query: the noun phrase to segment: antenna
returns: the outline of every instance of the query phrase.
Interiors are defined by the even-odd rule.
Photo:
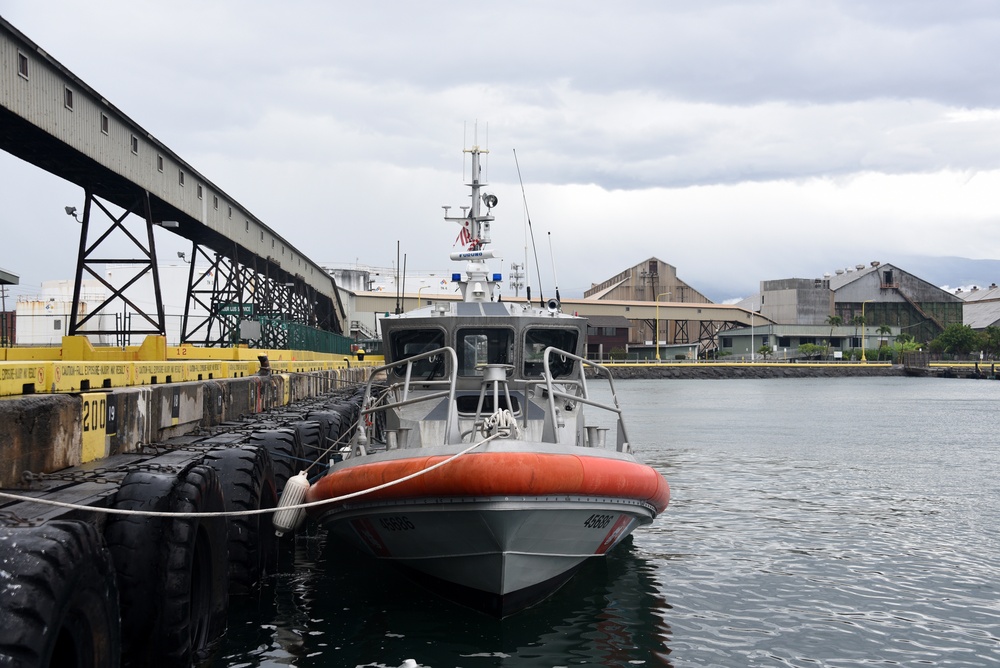
[[[544,305],[544,298],[542,295],[542,291],[539,264],[537,256],[537,248],[534,241],[533,230],[527,204],[526,196],[516,154],[516,148],[513,152],[519,180],[522,192],[522,197],[527,218],[527,222],[531,239],[532,250],[535,258],[536,273],[538,278],[539,288],[539,294],[540,304]],[[530,282],[526,294],[530,304]]]
[[[400,301],[400,267],[399,263],[400,251],[400,243],[398,239],[397,242],[396,274],[395,286],[396,288],[396,299],[395,314],[401,314]]]
[[[551,232],[547,232],[549,244],[550,254],[550,261],[552,269],[553,277],[555,285],[555,296],[557,301],[561,301],[558,284],[558,280],[556,274],[556,269],[552,247],[552,239]]]

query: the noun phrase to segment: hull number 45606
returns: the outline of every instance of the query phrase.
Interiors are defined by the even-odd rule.
[[[381,517],[379,520],[381,527],[390,531],[401,531],[412,530],[416,528],[412,522],[405,516],[391,516],[387,517]]]
[[[607,527],[613,518],[613,515],[593,514],[583,523],[585,527],[590,528],[601,529]]]

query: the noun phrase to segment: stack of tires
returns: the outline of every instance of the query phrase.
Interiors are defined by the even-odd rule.
[[[312,475],[321,475],[353,433],[358,418],[360,398],[341,395],[315,404],[301,412],[254,422],[241,446],[207,446],[204,454],[178,470],[149,468],[128,471],[108,505],[121,514],[74,512],[74,519],[0,526],[0,666],[14,668],[81,668],[156,667],[187,668],[208,659],[225,630],[230,595],[248,594],[276,567],[278,544],[272,524],[272,514],[255,512],[275,508],[287,481],[308,466]],[[244,514],[230,517],[196,515],[238,510]]]
[[[208,658],[225,631],[230,594],[249,593],[276,564],[277,548],[270,513],[223,517],[193,517],[173,514],[208,513],[274,508],[278,502],[274,472],[268,449],[249,445],[212,451],[178,472],[137,470],[127,473],[110,504],[113,509],[144,513],[108,515],[101,533],[97,521],[59,520],[36,526],[0,527],[0,665],[22,668],[58,667],[107,668],[122,666],[187,668]]]

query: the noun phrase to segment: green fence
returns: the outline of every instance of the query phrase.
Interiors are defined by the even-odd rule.
[[[353,340],[349,337],[305,325],[276,318],[260,317],[254,318],[262,326],[260,339],[248,341],[253,348],[299,350],[336,354],[351,354],[351,347]]]

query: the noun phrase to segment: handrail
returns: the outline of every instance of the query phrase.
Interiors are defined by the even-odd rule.
[[[549,414],[554,422],[555,418],[555,397],[559,397],[574,400],[616,414],[618,431],[617,450],[621,452],[628,450],[630,442],[610,371],[604,366],[568,352],[550,346],[543,352],[543,376],[548,397]],[[571,394],[556,389],[550,369],[550,358],[551,354],[558,354],[563,357],[574,360],[579,371],[579,380],[571,379],[562,383],[564,384],[581,388],[582,394]],[[609,383],[613,406],[590,399],[586,378],[585,367],[589,367],[606,376]]]
[[[376,375],[383,371],[387,373],[391,370],[406,365],[404,383],[392,383],[389,390],[402,387],[402,400],[380,404],[361,409],[362,424],[365,417],[377,411],[400,407],[444,397],[448,398],[448,410],[445,429],[445,443],[451,443],[451,430],[455,419],[456,403],[455,399],[457,379],[457,354],[452,347],[443,347],[400,360],[373,369],[369,376],[362,406],[369,406],[369,400],[372,395],[372,386]],[[449,378],[439,381],[427,380],[417,381],[424,385],[442,386],[447,385],[449,389],[420,396],[414,399],[409,398],[410,385],[414,383],[412,379],[412,368],[415,363],[424,359],[428,359],[439,354],[450,354]]]

